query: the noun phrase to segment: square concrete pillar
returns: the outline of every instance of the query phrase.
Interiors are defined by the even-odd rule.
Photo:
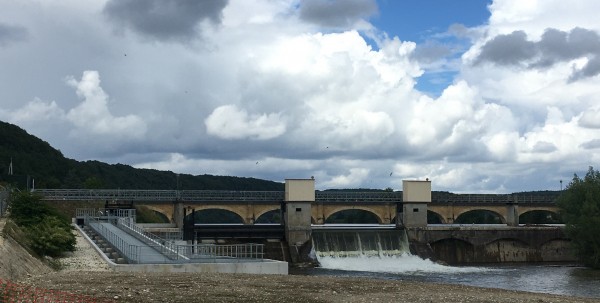
[[[315,200],[315,179],[285,179],[285,213],[284,217],[286,236],[289,245],[300,246],[310,240],[311,234],[311,207]]]
[[[427,215],[428,205],[431,201],[431,182],[428,180],[424,181],[410,180],[403,180],[403,225],[406,227],[427,227]]]
[[[509,202],[508,204],[507,202],[507,207],[506,222],[508,226],[512,226],[514,227],[519,226],[519,225],[518,204],[514,202]]]

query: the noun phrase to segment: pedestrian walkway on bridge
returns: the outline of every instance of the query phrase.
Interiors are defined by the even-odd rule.
[[[104,258],[115,271],[156,271],[167,272],[171,271],[198,272],[228,272],[274,274],[287,274],[287,262],[264,259],[263,245],[259,244],[218,245],[212,244],[188,244],[182,241],[165,240],[146,232],[135,224],[135,209],[127,210],[79,209],[76,216],[76,220],[79,225],[83,225],[97,234],[102,241],[111,244],[110,254],[118,252],[120,262],[111,262],[106,254]],[[102,251],[93,241],[92,243],[98,251]],[[86,237],[91,241],[90,236]]]

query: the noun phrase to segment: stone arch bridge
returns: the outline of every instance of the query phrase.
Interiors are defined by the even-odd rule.
[[[84,201],[131,202],[135,205],[144,206],[162,214],[173,223],[184,220],[178,217],[184,216],[194,211],[213,209],[225,210],[237,214],[245,224],[253,224],[261,216],[269,212],[282,210],[286,192],[280,191],[223,191],[201,190],[101,190],[73,189],[38,189],[34,191],[48,201]],[[439,192],[432,192],[428,210],[432,215],[437,216],[441,223],[450,224],[460,216],[471,211],[488,211],[494,213],[506,224],[509,216],[509,205],[517,205],[517,216],[533,211],[559,212],[555,202],[559,193],[550,193],[543,195],[511,194],[507,195],[485,194],[455,194]],[[402,192],[375,192],[315,191],[315,200],[311,204],[311,223],[316,224],[324,224],[329,217],[341,211],[352,210],[362,210],[373,214],[381,225],[395,223],[398,213],[402,212]]]

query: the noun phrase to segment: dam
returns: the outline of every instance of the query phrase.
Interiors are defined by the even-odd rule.
[[[188,191],[92,190],[35,190],[45,200],[50,202],[91,201],[127,202],[135,206],[144,206],[167,217],[170,222],[168,229],[176,229],[183,232],[185,240],[200,242],[269,243],[273,251],[281,251],[278,258],[294,263],[314,262],[315,248],[322,252],[327,250],[324,245],[332,246],[334,242],[357,246],[346,252],[359,251],[372,253],[374,242],[367,234],[382,238],[394,233],[393,239],[404,237],[408,243],[408,250],[417,255],[450,263],[505,262],[572,262],[576,260],[570,253],[568,240],[561,225],[524,226],[518,222],[520,217],[533,211],[558,212],[554,201],[558,194],[532,197],[521,195],[478,195],[432,194],[430,180],[403,181],[403,192],[327,192],[315,191],[315,179],[286,179],[285,192]],[[326,222],[335,214],[350,210],[358,210],[371,213],[377,224],[368,227],[356,225],[335,226]],[[212,209],[224,210],[239,218],[236,224],[205,224],[195,221],[194,213]],[[453,224],[464,214],[476,209],[482,209],[497,214],[499,224],[492,225],[464,224]],[[377,251],[405,251],[407,245],[380,240],[376,243],[382,247]],[[262,224],[263,218],[268,215],[282,218],[277,224]],[[431,215],[443,224],[429,224]],[[387,243],[396,243],[387,249]],[[153,230],[161,229],[155,226]]]

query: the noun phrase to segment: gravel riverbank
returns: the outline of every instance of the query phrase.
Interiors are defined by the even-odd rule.
[[[111,298],[119,302],[283,302],[289,303],[298,302],[408,302],[412,303],[425,302],[471,302],[476,303],[563,302],[571,303],[580,302],[600,302],[600,299],[579,298],[495,289],[480,288],[458,285],[372,279],[290,275],[286,276],[264,275],[197,273],[122,273],[112,272],[82,236],[77,234],[77,251],[70,256],[63,259],[64,269],[59,272],[30,277],[22,281],[35,287],[59,290],[105,298]]]

